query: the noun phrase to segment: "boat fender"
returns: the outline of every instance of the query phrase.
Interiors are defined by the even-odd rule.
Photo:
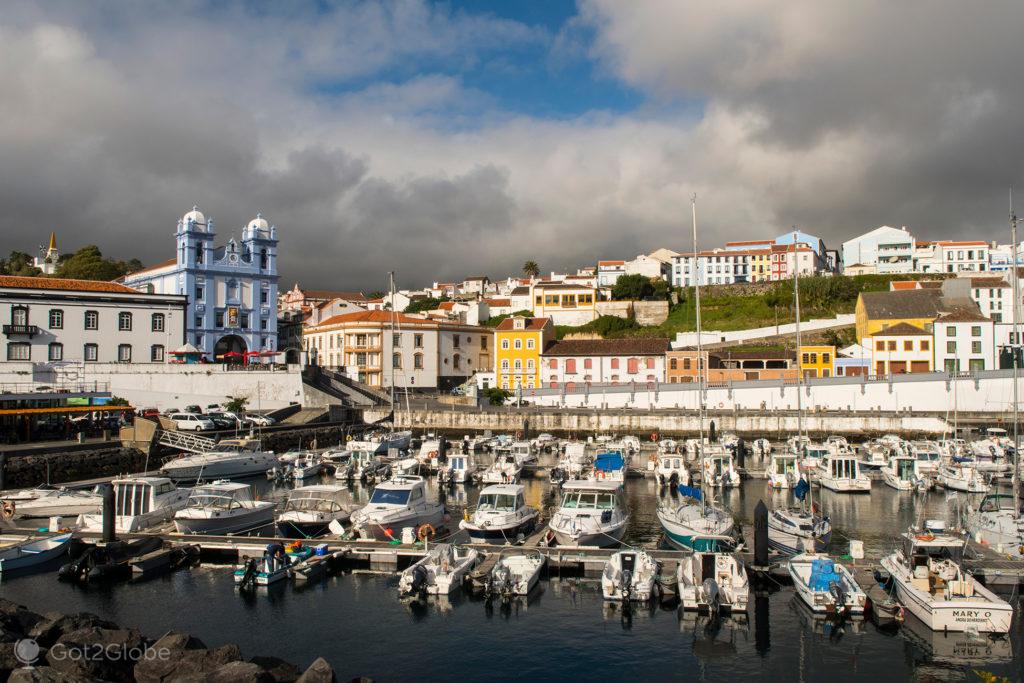
[[[651,433],[650,438],[650,439],[652,442],[656,442],[658,440],[656,431],[655,433]]]
[[[13,501],[4,501],[2,507],[2,515],[4,519],[9,520],[13,518],[15,514],[16,510],[16,503]]]
[[[430,523],[425,523],[418,528],[417,537],[422,541],[433,539],[436,534],[435,528]]]

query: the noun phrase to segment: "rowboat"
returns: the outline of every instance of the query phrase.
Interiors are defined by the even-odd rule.
[[[0,549],[0,574],[22,571],[35,566],[44,564],[67,553],[72,534],[65,533],[43,538],[32,539]]]

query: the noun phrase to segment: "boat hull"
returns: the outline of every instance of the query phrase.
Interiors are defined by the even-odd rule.
[[[274,505],[267,505],[248,510],[243,514],[232,515],[228,517],[175,517],[175,527],[179,533],[189,534],[222,535],[256,530],[273,524],[274,518]]]
[[[68,533],[57,536],[24,542],[0,551],[0,575],[8,576],[14,573],[27,573],[36,567],[43,568],[47,563],[67,554],[72,535]]]
[[[428,524],[434,528],[436,532],[440,529],[444,521],[444,510],[440,506],[437,511],[407,517],[396,520],[389,520],[382,523],[367,521],[359,524],[358,531],[362,537],[385,542],[401,540],[404,528],[412,528],[415,532],[421,527]]]
[[[536,529],[536,522],[539,515],[535,515],[531,518],[505,527],[479,527],[466,522],[460,523],[460,528],[466,531],[473,541],[500,545],[515,542],[520,534],[527,536]]]
[[[589,532],[575,535],[552,528],[557,544],[563,547],[610,547],[618,545],[625,531],[627,521],[623,521],[619,526],[596,532]]]

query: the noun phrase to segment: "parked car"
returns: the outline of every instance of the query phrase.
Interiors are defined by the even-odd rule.
[[[210,420],[220,429],[234,429],[239,426],[239,422],[237,418],[233,416],[229,416],[222,412],[207,412],[204,417],[208,418]]]
[[[220,412],[222,408],[220,404],[208,404],[206,408],[206,413],[216,412]]]
[[[168,417],[175,422],[179,431],[193,431],[212,430],[216,428],[215,423],[204,416],[191,413],[175,413]]]
[[[147,407],[149,408],[144,408],[139,411],[139,416],[147,418],[154,418],[158,417],[160,413],[158,409],[154,407]]]
[[[183,412],[187,413],[198,414],[203,414],[202,408],[198,405],[189,405],[185,407]]]
[[[250,414],[246,416],[246,420],[252,424],[258,426],[270,426],[276,423],[276,420],[267,416],[258,414]]]

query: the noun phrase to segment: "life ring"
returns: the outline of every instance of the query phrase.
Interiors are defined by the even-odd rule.
[[[433,458],[437,457],[438,455],[438,451],[434,450],[429,452],[428,457]]]
[[[434,538],[436,534],[435,528],[431,524],[427,523],[420,526],[417,532],[417,536],[421,541],[425,541]]]
[[[658,437],[657,433],[653,433],[650,435],[650,439],[652,442],[656,442],[658,440],[657,435]]]
[[[724,402],[720,402],[718,406],[720,408],[724,408]]]
[[[353,440],[353,436],[350,434],[346,436],[346,441],[351,441]]]
[[[16,510],[16,505],[14,501],[4,501],[2,507],[2,515],[5,519],[9,520],[13,518],[15,514]]]

